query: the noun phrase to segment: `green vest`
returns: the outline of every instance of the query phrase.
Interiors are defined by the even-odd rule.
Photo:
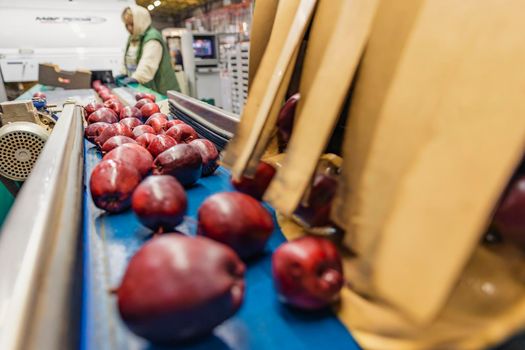
[[[162,58],[154,78],[151,81],[141,84],[166,96],[168,90],[173,90],[180,91],[180,88],[171,64],[171,58],[166,44],[160,32],[150,26],[140,38],[137,55],[137,63],[141,59],[143,47],[145,43],[151,40],[157,40],[162,46]],[[127,41],[125,57],[129,48],[131,36]]]

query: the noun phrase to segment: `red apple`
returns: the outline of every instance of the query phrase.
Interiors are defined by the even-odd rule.
[[[99,89],[98,93],[100,98],[104,101],[108,98],[107,97],[112,93],[107,89]]]
[[[111,124],[103,122],[95,122],[95,123],[88,125],[85,129],[84,134],[86,139],[90,142],[95,144],[95,139],[101,134],[103,130]]]
[[[141,99],[145,98],[146,93],[142,92],[137,92],[135,95],[135,100],[138,101]]]
[[[130,260],[117,293],[119,311],[122,319],[132,332],[154,343],[161,344],[171,344],[209,334],[214,328],[233,315],[239,308],[242,303],[244,294],[244,278],[245,266],[233,251],[226,246],[203,237],[188,237],[181,234],[172,233],[157,236],[142,246]]]
[[[35,92],[32,97],[35,98],[45,99],[47,98],[45,93],[41,92]]]
[[[110,138],[106,141],[104,143],[101,149],[103,153],[106,153],[112,150],[117,147],[127,143],[133,143],[137,144],[137,142],[133,139],[129,137],[125,136],[118,135]]]
[[[156,136],[155,134],[147,133],[143,133],[134,140],[136,140],[138,144],[147,149],[152,141],[154,140]]]
[[[132,136],[132,131],[126,126],[122,124],[116,123],[111,125],[104,129],[100,135],[95,139],[97,145],[100,147],[110,138],[117,135],[126,136],[131,138]]]
[[[154,158],[156,158],[159,154],[172,147],[176,145],[177,143],[175,140],[170,137],[166,135],[155,135],[157,136],[153,139],[152,139],[147,148]]]
[[[132,130],[134,138],[138,138],[140,136],[145,133],[148,133],[155,134],[155,132],[153,128],[151,126],[147,125],[140,125],[138,126],[137,126]]]
[[[143,116],[143,118],[148,118],[154,114],[160,112],[160,109],[158,105],[152,102],[151,102],[144,104],[140,109],[140,110]]]
[[[99,88],[103,85],[102,84],[101,80],[94,80],[92,83],[92,88],[95,89]]]
[[[118,116],[124,107],[124,106],[119,100],[115,99],[109,99],[104,102],[104,106],[113,110],[117,115]]]
[[[202,175],[203,177],[211,175],[217,169],[218,165],[219,153],[217,149],[214,144],[210,141],[206,139],[196,139],[188,143],[197,148],[201,155],[203,162]]]
[[[238,180],[232,179],[232,184],[235,189],[241,192],[248,194],[257,199],[261,200],[266,190],[274,176],[276,171],[273,166],[265,162],[261,161],[258,165],[255,174],[253,178],[249,178],[244,176]]]
[[[186,124],[178,124],[173,126],[166,131],[166,134],[172,137],[178,142],[183,142],[188,143],[195,139],[199,138],[195,130],[190,126]]]
[[[241,258],[246,259],[254,256],[262,252],[274,228],[272,217],[268,211],[255,199],[245,194],[237,192],[224,192],[215,194],[207,198],[199,209],[198,214],[198,234],[202,235],[230,246]]]
[[[125,119],[121,119],[119,123],[125,125],[131,129],[133,131],[135,127],[143,125],[141,121],[139,119],[135,118],[123,118]],[[134,134],[133,135],[134,137]]]
[[[88,116],[97,110],[104,107],[105,106],[101,103],[95,102],[91,102],[87,104],[84,107],[87,116]]]
[[[311,310],[323,308],[338,298],[339,294],[344,282],[341,259],[334,244],[325,238],[310,236],[306,236],[283,244],[275,251],[272,257],[272,273],[275,285],[281,300],[294,306],[303,309]]]
[[[149,120],[156,118],[161,118],[167,121],[168,121],[168,116],[166,114],[162,113],[158,112],[160,113],[155,113],[148,118],[145,123],[146,124],[147,124]]]
[[[161,118],[167,121],[168,121],[168,116],[166,114],[162,113],[158,112],[160,113],[155,113],[153,114],[147,119],[145,125],[148,121],[149,120],[155,118]]]
[[[132,197],[132,208],[142,224],[147,227],[155,231],[166,231],[173,230],[173,228],[181,223],[187,210],[187,201],[186,194],[183,187],[174,177],[167,175],[154,175],[145,179],[136,189]]]
[[[88,119],[88,123],[91,124],[97,122],[104,122],[112,124],[113,123],[117,123],[118,119],[114,111],[108,108],[103,107],[95,111],[89,115]]]
[[[142,115],[139,109],[135,107],[130,106],[127,106],[123,107],[119,115],[120,120],[127,118],[136,118],[140,120],[142,120]]]
[[[339,168],[334,164],[327,160],[321,160],[318,165],[314,176],[314,180],[308,193],[307,198],[300,203],[293,215],[308,227],[316,227],[325,226],[330,224],[330,213],[332,205],[337,189]]]
[[[92,171],[89,184],[91,195],[95,204],[98,208],[103,209],[111,213],[118,213],[130,207],[131,201],[131,196],[133,192],[138,185],[141,179],[139,172],[132,166],[128,163],[112,160],[106,160],[99,163]]]
[[[143,92],[139,92],[135,94],[135,98],[137,102],[138,101],[145,98],[150,100],[153,102],[157,101],[156,100],[156,96],[153,94]]]
[[[154,162],[154,166],[153,173],[156,175],[171,175],[176,177],[182,185],[186,187],[195,183],[200,177],[202,170],[202,158],[199,151],[187,144],[177,144],[158,155]]]
[[[149,117],[145,123],[145,125],[149,125],[150,126],[154,129],[156,134],[163,134],[164,132],[164,127],[168,120],[163,118],[161,113],[155,113],[153,116]]]
[[[525,176],[519,176],[511,181],[500,202],[495,212],[493,221],[494,225],[504,240],[517,244],[520,248],[525,249]]]
[[[145,104],[152,103],[153,101],[149,99],[144,98],[140,100],[135,104],[135,107],[139,109],[140,110]]]
[[[149,152],[143,147],[137,144],[131,143],[126,143],[122,145],[117,147],[108,153],[103,157],[103,160],[110,160],[110,159],[127,163],[131,166],[137,169],[141,176],[145,176],[149,174],[152,169],[153,163],[153,158]]]
[[[278,116],[277,125],[277,133],[279,145],[281,149],[286,148],[291,136],[293,128],[296,107],[300,99],[300,94],[296,93],[289,98],[282,107]]]
[[[182,121],[177,119],[172,119],[174,120],[168,120],[167,124],[165,126],[165,130],[167,130],[176,125],[183,124],[187,124]]]
[[[115,95],[110,93],[108,94],[104,94],[104,96],[103,98],[101,94],[101,98],[102,98],[104,102],[111,100],[115,100],[117,101],[119,100],[118,96]]]

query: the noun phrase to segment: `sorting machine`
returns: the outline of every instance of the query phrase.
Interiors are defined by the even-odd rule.
[[[101,158],[101,154],[83,138],[83,110],[80,105],[95,98],[94,90],[55,90],[38,84],[19,99],[30,99],[35,91],[44,91],[49,101],[58,104],[60,111],[57,122],[47,140],[31,173],[19,192],[0,232],[0,349],[81,349],[85,350],[126,349],[163,349],[133,335],[120,320],[114,295],[110,292],[118,286],[128,260],[141,245],[150,238],[149,231],[139,224],[131,210],[117,215],[108,215],[94,206],[87,186],[91,171]],[[271,253],[285,238],[277,224],[263,256],[247,263],[245,302],[239,312],[217,328],[211,336],[190,343],[178,345],[176,349],[246,350],[279,349],[295,350],[312,349],[350,350],[359,348],[348,331],[331,310],[305,313],[282,305],[277,299],[271,276]],[[167,96],[157,95],[158,100],[169,100],[170,117],[180,119],[193,126],[200,135],[209,139],[221,150],[232,136],[238,120],[237,116],[176,92],[169,92]],[[196,213],[203,200],[213,193],[232,190],[229,172],[220,166],[215,175],[200,179],[196,185],[187,190],[189,205],[187,219],[176,229],[192,236],[196,230]],[[134,104],[134,92],[147,90],[141,86],[118,88],[114,90],[125,104]]]

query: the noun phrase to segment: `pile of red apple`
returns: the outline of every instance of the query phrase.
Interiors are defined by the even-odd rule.
[[[202,177],[212,175],[218,166],[219,153],[213,143],[199,136],[192,127],[179,120],[170,120],[155,102],[155,95],[137,93],[135,106],[124,106],[104,85],[94,83],[94,88],[105,103],[93,102],[85,106],[87,125],[84,136],[103,153],[102,161],[92,170],[89,186],[94,205],[110,213],[118,213],[131,208],[141,223],[156,234],[131,258],[117,293],[119,311],[126,325],[136,334],[156,343],[175,343],[207,334],[237,311],[243,302],[245,262],[262,254],[274,228],[273,217],[260,201],[264,191],[276,170],[262,162],[264,176],[238,181],[234,186],[245,192],[228,192],[216,193],[205,200],[198,211],[198,231],[196,237],[190,237],[176,231],[176,227],[183,221],[187,211],[187,197],[185,189],[193,185]],[[337,298],[343,283],[341,260],[334,245],[327,239],[307,236],[281,245],[273,255],[272,268],[276,288],[282,300],[294,306],[305,309],[318,309],[328,305]]]

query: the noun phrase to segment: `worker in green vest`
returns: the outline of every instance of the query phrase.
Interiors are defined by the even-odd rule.
[[[124,60],[124,64],[123,75],[117,77],[123,84],[135,83],[139,83],[161,94],[166,95],[167,90],[173,90],[180,91],[179,85],[172,67],[168,48],[160,32],[151,26],[151,18],[148,10],[140,6],[132,5],[124,10],[122,14],[122,19],[130,35],[127,42]]]

